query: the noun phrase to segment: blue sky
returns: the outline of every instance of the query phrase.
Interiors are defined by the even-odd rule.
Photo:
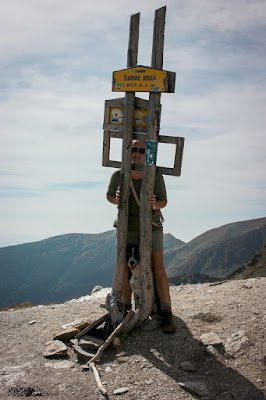
[[[186,242],[208,230],[231,222],[262,217],[266,215],[265,176],[266,45],[266,4],[264,0],[251,1],[241,0],[193,0],[115,1],[99,0],[93,3],[83,0],[0,0],[0,206],[0,246],[4,246],[38,240],[65,233],[100,233],[111,229],[117,209],[106,201],[105,194],[109,179],[114,169],[101,167],[104,100],[121,96],[111,91],[112,72],[126,67],[126,60],[130,14],[141,12],[139,52],[138,64],[150,66],[154,10],[167,5],[165,37],[164,69],[176,72],[176,90],[174,94],[162,94],[161,134],[186,137],[181,177],[165,177],[168,194],[168,205],[163,212],[165,219],[164,231]],[[158,164],[171,166],[172,151],[167,147],[160,149]],[[112,157],[120,158],[120,144],[116,140],[112,145]],[[146,99],[148,94],[136,94]]]

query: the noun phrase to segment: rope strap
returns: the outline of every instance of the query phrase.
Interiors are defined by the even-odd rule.
[[[130,185],[132,193],[139,207],[140,207],[140,201],[137,194],[132,180],[131,179]],[[158,223],[152,221],[152,225],[157,227],[161,227],[161,225],[162,224]],[[163,216],[161,212],[161,210],[159,210],[160,216],[161,221],[164,222],[164,220]]]

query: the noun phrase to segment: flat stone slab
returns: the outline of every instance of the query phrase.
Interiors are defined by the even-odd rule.
[[[195,366],[190,362],[188,361],[184,361],[182,362],[181,362],[180,366],[182,370],[189,372],[191,372],[196,371],[196,370]]]
[[[68,349],[66,345],[62,342],[58,340],[54,340],[46,343],[46,346],[43,356],[47,358],[50,357],[62,357],[67,356],[67,351]]]
[[[67,330],[73,328],[75,328],[81,330],[85,328],[91,324],[91,322],[83,319],[82,320],[80,319],[81,320],[76,320],[66,324],[62,325],[62,329]]]
[[[210,391],[209,390],[204,382],[198,382],[189,381],[185,382],[179,382],[178,385],[186,389],[193,394],[195,394],[201,397],[208,396],[210,395]]]
[[[80,331],[81,330],[71,327],[67,329],[63,331],[62,331],[54,336],[53,339],[56,340],[66,341],[71,339],[75,337]]]
[[[79,345],[84,348],[91,349],[97,349],[101,346],[103,345],[104,341],[95,337],[87,335],[84,335],[79,341]]]
[[[220,337],[214,332],[208,332],[210,333],[206,333],[200,336],[200,339],[203,344],[204,345],[208,346],[210,345],[214,346],[218,346],[222,344],[222,341]]]

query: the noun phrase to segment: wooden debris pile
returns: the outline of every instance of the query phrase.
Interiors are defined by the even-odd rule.
[[[68,348],[64,342],[68,342],[80,359],[85,360],[87,364],[83,365],[83,369],[92,370],[98,387],[105,397],[107,393],[101,382],[99,374],[96,367],[95,362],[99,361],[105,349],[111,344],[113,340],[122,330],[135,313],[132,309],[112,333],[107,336],[106,326],[107,328],[110,324],[110,319],[109,312],[94,322],[82,321],[84,322],[76,321],[63,326],[63,331],[59,332],[58,334],[54,335],[53,340],[46,343],[46,348],[43,354],[45,358],[66,357],[68,354]],[[105,323],[104,328],[99,327]]]

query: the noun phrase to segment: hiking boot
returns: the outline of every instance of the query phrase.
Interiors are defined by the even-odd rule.
[[[171,308],[167,308],[167,309],[160,310],[160,314],[162,317],[162,329],[165,334],[171,334],[175,332],[175,327],[172,313]]]

